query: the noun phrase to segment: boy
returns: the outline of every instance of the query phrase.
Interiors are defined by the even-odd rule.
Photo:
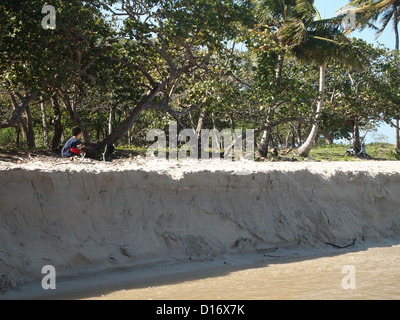
[[[70,138],[67,142],[62,149],[61,154],[63,158],[66,158],[74,156],[78,156],[84,152],[80,149],[80,145],[78,145],[79,141],[78,139],[81,137],[81,128],[77,126],[72,128],[72,133],[73,137]]]

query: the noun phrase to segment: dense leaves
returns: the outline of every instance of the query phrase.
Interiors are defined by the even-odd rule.
[[[43,2],[38,0],[26,1],[5,0],[0,3],[0,129],[0,140],[4,146],[43,146],[56,148],[62,145],[61,134],[67,139],[74,124],[83,127],[84,141],[100,151],[107,144],[145,145],[146,131],[151,128],[166,129],[170,120],[175,120],[181,128],[192,128],[197,132],[202,128],[256,129],[257,143],[278,147],[300,147],[318,121],[318,133],[330,141],[342,137],[355,138],[354,124],[360,127],[383,120],[391,124],[399,114],[400,93],[399,56],[395,53],[345,36],[336,20],[321,20],[311,0],[260,1],[212,0],[152,0],[52,1],[56,11],[56,29],[42,28]],[[327,64],[323,114],[316,112],[320,98],[319,67]],[[43,138],[49,128],[49,137]],[[21,131],[25,141],[19,138]]]

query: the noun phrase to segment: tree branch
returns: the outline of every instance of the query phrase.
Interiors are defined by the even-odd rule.
[[[23,96],[19,94],[17,95],[21,96],[21,103],[19,104],[17,103],[13,93],[10,92],[11,102],[12,100],[13,109],[14,109],[11,116],[8,120],[0,122],[0,128],[5,128],[14,126],[18,121],[22,113],[32,100],[33,100],[37,98],[37,93],[35,90],[34,92],[30,92]]]
[[[134,68],[135,69],[141,72],[149,81],[151,86],[154,87],[158,84],[157,83],[151,75],[144,69],[140,66],[140,65],[128,62],[115,57],[110,58],[114,61],[120,62],[121,63],[128,67]]]

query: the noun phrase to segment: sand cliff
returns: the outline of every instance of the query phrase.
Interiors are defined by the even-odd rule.
[[[20,165],[0,162],[0,293],[41,277],[41,270],[44,265],[54,265],[58,275],[71,276],[109,269],[169,261],[208,259],[224,254],[261,251],[277,247],[298,246],[326,246],[327,242],[340,245],[358,241],[391,237],[400,235],[400,183],[399,162],[285,163],[263,163],[212,161],[183,161],[178,163],[143,161],[122,164],[90,163],[75,164],[64,162],[54,165],[33,162]]]

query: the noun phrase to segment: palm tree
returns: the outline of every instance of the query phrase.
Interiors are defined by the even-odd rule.
[[[362,64],[359,53],[351,46],[351,41],[341,32],[340,22],[336,19],[322,19],[314,5],[314,0],[268,1],[257,1],[258,5],[257,9],[264,14],[264,22],[269,17],[270,21],[274,21],[276,28],[275,32],[276,40],[286,48],[298,60],[307,63],[314,62],[320,66],[320,84],[319,88],[320,94],[318,101],[316,113],[316,120],[308,137],[305,143],[298,149],[298,153],[302,156],[307,157],[312,147],[318,132],[319,126],[319,119],[322,113],[324,101],[326,65],[331,61],[334,60],[340,63],[351,65],[357,68],[361,68]],[[268,133],[267,129],[264,134],[260,149],[266,149],[268,144],[268,139],[265,139]],[[280,82],[281,71],[277,70],[276,82]],[[278,69],[282,68],[282,64],[278,64]],[[260,13],[258,17],[263,17]]]
[[[363,60],[361,55],[351,44],[351,42],[343,33],[337,19],[322,19],[314,5],[314,1],[298,1],[294,9],[299,13],[299,17],[293,19],[282,28],[278,32],[277,36],[281,41],[290,47],[290,50],[299,61],[317,63],[320,67],[320,79],[319,88],[320,94],[317,105],[316,114],[316,118],[311,131],[305,143],[297,151],[300,156],[307,157],[313,145],[318,133],[319,125],[319,121],[323,110],[325,94],[325,82],[326,66],[332,61],[351,66],[357,69],[362,69],[363,65]]]
[[[395,50],[399,51],[400,44],[399,33],[400,9],[400,0],[354,0],[340,10],[346,10],[346,8],[352,8],[351,12],[355,14],[360,18],[357,24],[360,29],[364,29],[365,27],[370,26],[367,22],[369,21],[375,24],[380,18],[381,27],[377,31],[377,39],[392,21],[393,25],[393,28],[395,36]],[[396,119],[395,146],[396,150],[400,151],[400,140],[399,133],[400,129],[399,127],[400,121]]]

